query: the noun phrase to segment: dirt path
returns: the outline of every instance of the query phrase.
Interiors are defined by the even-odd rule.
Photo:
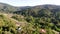
[[[15,21],[16,26],[24,26],[28,23],[24,22],[20,21],[20,23],[18,20],[11,18],[13,15],[14,14],[3,14],[13,21]]]

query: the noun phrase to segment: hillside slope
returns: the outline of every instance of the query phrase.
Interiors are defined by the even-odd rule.
[[[1,30],[0,28],[0,34],[8,34],[6,33],[12,34],[16,34],[17,32],[17,28],[20,27],[24,27],[28,24],[27,23],[26,21],[19,21],[13,18],[10,18],[15,14],[10,15],[12,14],[0,13],[0,26]]]
[[[18,7],[15,7],[4,3],[0,3],[0,12],[12,12],[20,10]]]
[[[60,6],[54,5],[40,5],[29,7],[31,6],[17,7],[16,7],[4,4],[1,3],[0,5],[1,7],[0,6],[1,11],[0,9],[1,14],[0,12],[1,16],[0,14],[0,33],[3,34],[8,34],[6,33],[11,34],[19,34],[17,33],[22,34],[59,34],[60,30]],[[21,26],[22,28],[23,29],[20,28]],[[6,13],[6,14],[5,15],[5,13]],[[20,27],[17,27],[18,26]],[[21,30],[20,31],[20,29],[21,29]]]

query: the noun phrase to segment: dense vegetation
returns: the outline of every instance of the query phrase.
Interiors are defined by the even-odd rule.
[[[13,9],[15,10],[14,12],[12,8],[11,12],[7,11],[5,12],[1,11],[3,12],[0,16],[0,34],[58,34],[60,31],[60,6],[52,5],[39,5],[41,6],[28,7],[30,6],[25,7],[21,7],[19,10]],[[18,30],[18,28],[16,25],[17,22],[16,21],[18,21],[18,23],[19,23],[22,25],[18,26],[21,27],[21,30]],[[3,15],[6,13],[8,12],[8,14],[6,15],[9,15],[9,16]],[[11,16],[12,17],[8,17],[10,16]],[[22,24],[20,23],[23,23],[24,24]],[[9,14],[13,14],[11,15]],[[16,6],[16,8],[17,8],[17,7]],[[10,9],[9,8],[9,10],[10,10]],[[21,9],[21,10],[20,11],[20,9]],[[5,10],[4,9],[4,11],[5,11]],[[13,19],[14,19],[14,20],[13,21]],[[24,26],[23,27],[23,25],[24,25]]]
[[[13,34],[11,33],[15,34],[16,32],[15,28],[16,29],[15,21],[13,21],[9,18],[3,15],[0,15],[0,34]]]
[[[51,9],[50,8],[48,9],[47,8],[39,8],[39,7],[35,8],[33,7],[33,8],[28,8],[20,11],[16,11],[16,12],[14,12],[14,14],[19,14],[19,15],[22,15],[26,17],[26,20],[28,23],[31,23],[33,25],[33,27],[35,27],[37,30],[42,28],[42,29],[46,29],[46,31],[49,31],[50,30],[50,32],[46,32],[52,34],[54,33],[52,32],[54,30],[58,32],[60,32],[60,9],[59,8],[51,8]],[[39,28],[37,29],[37,27]],[[38,8],[39,8],[39,9]],[[34,28],[33,29],[34,29]]]

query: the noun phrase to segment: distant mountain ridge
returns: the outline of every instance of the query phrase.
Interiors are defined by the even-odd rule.
[[[6,4],[2,3],[0,3],[0,12],[10,12],[17,11],[19,8]]]
[[[18,7],[9,5],[10,4],[0,3],[0,12],[13,12],[22,10],[31,9],[40,9],[38,10],[43,9],[45,9],[43,8],[51,10],[54,9],[60,9],[60,6],[56,5],[51,5],[49,4],[43,5],[31,6],[22,6]]]

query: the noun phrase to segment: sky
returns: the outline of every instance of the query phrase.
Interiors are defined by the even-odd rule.
[[[33,6],[38,5],[49,4],[60,5],[60,0],[0,0],[0,2],[9,4],[15,6]]]

